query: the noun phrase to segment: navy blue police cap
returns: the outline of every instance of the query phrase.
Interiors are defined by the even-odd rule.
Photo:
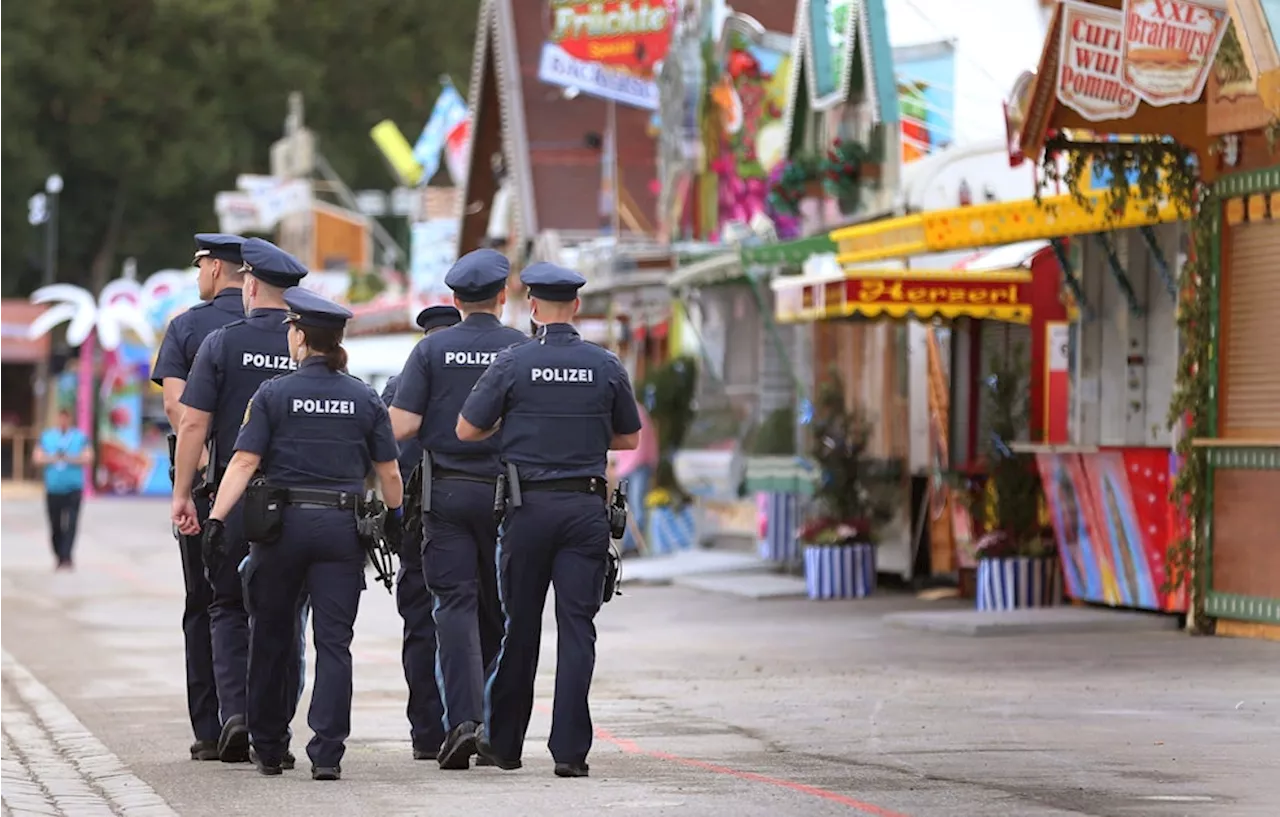
[[[270,242],[259,238],[249,238],[244,241],[241,251],[245,270],[255,278],[269,285],[285,288],[295,286],[308,274],[308,270],[297,258]]]
[[[424,333],[436,328],[452,326],[460,322],[461,318],[459,310],[452,306],[439,305],[425,308],[418,313],[416,320],[417,325],[421,328]]]
[[[300,325],[321,328],[342,329],[353,314],[350,310],[315,293],[297,286],[293,286],[285,290],[283,297],[288,308],[287,319]]]
[[[191,265],[196,266],[201,258],[208,257],[237,264],[242,264],[242,246],[245,242],[244,238],[238,235],[215,233],[200,233],[194,235],[197,248]]]
[[[578,291],[586,282],[585,278],[578,273],[555,264],[541,261],[528,267],[520,275],[521,280],[528,288],[530,297],[542,300],[564,302],[572,301],[577,297]]]
[[[510,269],[509,260],[501,253],[488,248],[475,250],[464,255],[456,261],[445,277],[445,283],[455,294],[461,302],[482,302],[497,296],[505,287]]]

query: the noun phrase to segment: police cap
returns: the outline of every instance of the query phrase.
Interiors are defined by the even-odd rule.
[[[285,290],[283,297],[288,307],[287,319],[300,325],[321,328],[342,329],[353,315],[351,311],[309,290],[294,286]]]
[[[509,260],[502,254],[492,249],[479,249],[468,253],[457,260],[445,277],[445,283],[455,294],[461,302],[482,302],[497,296],[505,287],[510,268]]]
[[[521,280],[528,288],[530,297],[542,300],[564,302],[573,301],[577,296],[578,290],[586,283],[586,279],[578,273],[555,264],[544,262],[540,262],[527,267],[520,275]]]
[[[451,326],[460,322],[461,318],[459,310],[455,307],[441,305],[428,307],[419,312],[416,319],[416,323],[424,333],[436,328]]]
[[[197,248],[191,265],[196,266],[201,258],[208,257],[237,264],[242,264],[242,245],[246,242],[243,237],[231,234],[211,233],[200,233],[194,235]]]
[[[296,258],[269,241],[255,237],[244,240],[241,251],[245,270],[255,278],[269,285],[285,288],[295,286],[308,274],[307,268]]]

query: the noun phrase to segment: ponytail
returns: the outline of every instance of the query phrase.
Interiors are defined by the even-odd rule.
[[[321,355],[324,359],[326,367],[333,371],[343,371],[347,368],[348,360],[348,354],[341,344],[343,337],[343,329],[338,329],[299,325],[298,328],[302,331],[307,348],[313,353]]]

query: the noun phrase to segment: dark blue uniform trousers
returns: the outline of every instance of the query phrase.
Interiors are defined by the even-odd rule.
[[[524,492],[522,507],[510,510],[504,521],[498,557],[499,585],[506,622],[505,636],[495,670],[486,687],[486,729],[490,745],[501,759],[519,760],[532,710],[543,613],[548,586],[554,587],[558,642],[552,725],[548,746],[555,762],[584,763],[594,736],[587,698],[594,668],[596,632],[593,620],[601,605],[610,532],[603,498],[592,494],[549,492]]]
[[[289,739],[288,726],[297,701],[298,633],[299,600],[305,586],[310,596],[314,642],[317,656],[308,723],[314,734],[306,749],[314,766],[331,767],[339,765],[349,733],[352,695],[352,661],[350,648],[360,595],[364,587],[365,555],[356,537],[354,516],[349,510],[286,508],[282,535],[276,543],[255,544],[245,578],[253,624],[249,653],[247,722],[253,745],[263,762],[271,764],[281,761]]]
[[[215,567],[208,571],[209,582],[212,586],[212,600],[209,609],[214,667],[221,718],[224,722],[234,715],[245,715],[249,633],[249,616],[245,606],[242,582],[238,567],[250,550],[243,534],[243,514],[242,503],[237,503],[225,520],[227,551]]]
[[[195,739],[203,741],[218,741],[222,724],[219,717],[217,690],[214,673],[209,606],[212,602],[212,589],[204,574],[200,536],[178,536],[185,589],[182,623],[184,636],[188,711]],[[197,514],[202,527],[210,509],[208,502],[197,500]]]
[[[436,480],[432,487],[432,510],[425,516],[424,527],[427,536],[423,553],[423,568],[427,585],[434,599],[434,618],[437,630],[436,677],[443,705],[445,729],[450,730],[465,722],[483,723],[483,694],[486,672],[499,652],[503,625],[497,592],[495,564],[498,528],[493,512],[494,484],[453,478]]]
[[[413,746],[420,750],[437,751],[444,740],[443,708],[435,676],[436,654],[436,627],[432,614],[433,600],[426,586],[422,567],[421,538],[416,536],[403,542],[396,588],[396,604],[404,624],[403,631],[402,662],[408,691],[407,714]]]

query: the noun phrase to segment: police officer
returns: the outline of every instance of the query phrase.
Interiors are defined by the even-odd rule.
[[[208,441],[211,453],[204,487],[213,493],[230,459],[246,404],[262,382],[297,367],[290,357],[283,290],[298,283],[308,272],[298,260],[266,240],[251,237],[241,246],[245,277],[243,292],[246,317],[211,333],[202,343],[181,399],[185,407],[179,432],[174,484],[173,521],[183,530],[197,530],[198,522],[190,492],[201,447]],[[238,505],[226,518],[228,547],[224,558],[209,552],[202,554],[213,596],[210,609],[215,674],[223,724],[217,750],[223,762],[248,762],[249,735],[245,719],[249,624],[238,567],[249,549],[243,533],[242,511]]]
[[[296,286],[286,291],[289,352],[298,365],[297,371],[262,383],[245,410],[235,453],[222,480],[203,536],[211,549],[225,551],[229,546],[225,522],[256,472],[261,471],[266,484],[252,488],[252,554],[245,578],[247,600],[255,619],[250,641],[248,724],[259,771],[265,775],[281,774],[294,688],[291,683],[298,602],[305,586],[310,595],[317,659],[308,723],[315,733],[307,747],[315,780],[338,780],[350,726],[352,691],[351,643],[360,594],[364,586],[364,552],[357,536],[357,516],[363,509],[362,488],[372,465],[389,511],[384,521],[384,532],[393,546],[400,546],[402,486],[397,460],[398,451],[385,406],[371,387],[345,372],[347,357],[340,340],[351,311]]]
[[[180,427],[184,408],[180,400],[200,344],[211,331],[243,317],[242,296],[241,249],[244,239],[237,235],[201,233],[194,236],[197,248],[192,264],[198,268],[198,289],[202,302],[172,319],[163,338],[152,373],[152,380],[164,390],[164,409],[174,433],[169,439],[172,446]],[[189,747],[192,760],[218,760],[218,741],[221,730],[210,633],[209,608],[212,601],[212,589],[204,579],[199,536],[178,535],[185,585],[183,623],[189,717],[196,741]],[[203,501],[196,507],[202,518],[208,515],[208,503]]]
[[[426,587],[422,566],[420,526],[414,526],[415,536],[406,535],[400,554],[400,565],[396,586],[396,604],[403,621],[402,661],[408,692],[407,715],[410,723],[413,757],[418,760],[435,760],[444,738],[444,712],[435,676],[436,630],[432,614],[432,599]],[[427,336],[460,322],[461,318],[458,308],[450,306],[432,306],[420,311],[416,322]],[[402,478],[406,483],[421,459],[422,449],[417,438],[399,443],[399,465]],[[396,394],[399,377],[394,375],[388,381],[381,396],[385,405],[390,406]]]
[[[507,626],[502,651],[486,688],[486,724],[477,749],[502,769],[518,768],[531,712],[543,612],[548,586],[554,586],[558,642],[555,693],[549,746],[558,777],[586,777],[593,733],[587,698],[595,662],[595,616],[601,605],[607,565],[610,531],[607,508],[606,451],[637,448],[641,426],[629,378],[617,357],[600,346],[584,342],[570,323],[578,308],[577,290],[586,282],[579,274],[552,264],[540,263],[525,269],[520,278],[528,286],[534,320],[542,327],[537,339],[499,354],[466,400],[457,421],[457,436],[464,441],[484,440],[502,426],[502,455],[511,481],[497,568]]]
[[[423,448],[424,498],[424,534],[423,569],[434,603],[434,617],[437,629],[437,678],[444,708],[446,736],[437,760],[442,769],[468,769],[475,750],[477,732],[483,720],[483,691],[486,667],[501,647],[501,626],[494,565],[498,531],[494,511],[494,491],[500,470],[499,441],[461,442],[455,434],[457,414],[477,380],[500,351],[528,339],[519,331],[501,324],[499,317],[505,306],[509,264],[504,255],[484,248],[460,257],[444,279],[464,317],[462,323],[421,340],[405,364],[390,413],[398,439],[416,435]]]

